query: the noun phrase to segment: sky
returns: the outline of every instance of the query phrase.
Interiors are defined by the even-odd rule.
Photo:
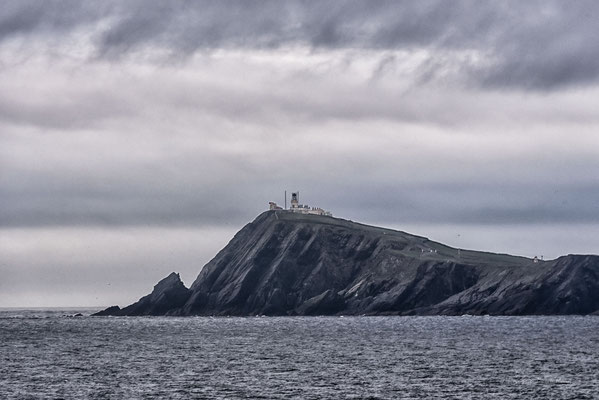
[[[300,202],[325,208],[338,217],[407,231],[457,247],[549,258],[571,253],[599,253],[599,8],[596,1],[213,1],[3,1],[0,5],[0,307],[125,306],[151,291],[154,284],[175,270],[189,287],[203,266],[246,224],[267,208],[269,201],[283,202],[284,191],[300,190]]]

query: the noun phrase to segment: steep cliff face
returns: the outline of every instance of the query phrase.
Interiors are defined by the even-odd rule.
[[[267,211],[246,226],[202,270],[190,289],[186,289],[176,275],[172,274],[157,285],[152,293],[127,308],[103,312],[112,315],[329,315],[389,314],[398,315],[421,314],[492,314],[511,315],[534,314],[587,314],[599,310],[599,256],[565,256],[556,260],[534,263],[531,259],[499,254],[458,250],[407,233],[369,226],[331,217],[295,214],[283,211]]]
[[[463,313],[512,315],[535,314],[589,314],[599,310],[599,256],[569,255],[541,264],[542,269],[530,269],[519,271],[488,272],[477,284],[433,307],[431,311],[435,314],[454,314]]]

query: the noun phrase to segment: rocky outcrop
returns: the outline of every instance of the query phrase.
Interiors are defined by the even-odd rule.
[[[137,316],[160,315],[169,315],[184,305],[189,298],[191,293],[184,285],[180,279],[179,274],[173,272],[168,276],[155,285],[151,294],[141,298],[138,302],[122,309],[117,306],[110,307],[93,315],[97,316],[118,315]]]
[[[91,315],[96,316],[108,316],[119,315],[120,310],[122,309],[118,306],[112,306]]]
[[[172,274],[157,285],[152,293],[129,307],[103,310],[101,315],[359,315],[437,315],[485,314],[500,315],[549,314],[589,314],[599,310],[599,255],[569,255],[550,261],[535,261],[523,257],[455,249],[418,236],[330,217],[311,215],[300,215],[284,211],[267,211],[245,226],[202,270],[190,289],[185,288],[176,274]]]

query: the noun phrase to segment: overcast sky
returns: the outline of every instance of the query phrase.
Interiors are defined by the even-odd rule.
[[[203,265],[244,225],[265,209],[269,200],[283,202],[283,190],[300,190],[302,202],[331,210],[336,216],[413,232],[454,246],[549,258],[570,253],[599,253],[599,4],[595,1],[220,1],[3,1],[0,5],[0,306],[123,306],[148,293],[158,280],[176,270],[189,286]]]

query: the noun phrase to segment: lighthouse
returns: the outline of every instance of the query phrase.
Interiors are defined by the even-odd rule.
[[[291,208],[293,209],[295,208],[296,210],[299,206],[299,192],[293,192],[291,198]]]
[[[291,197],[290,208],[287,210],[290,212],[302,214],[306,214],[326,216],[332,216],[332,213],[323,209],[319,207],[311,207],[307,205],[303,204],[299,204],[299,191],[291,193]],[[283,210],[274,202],[269,202],[269,210]],[[285,193],[285,200],[286,198],[286,191]]]

